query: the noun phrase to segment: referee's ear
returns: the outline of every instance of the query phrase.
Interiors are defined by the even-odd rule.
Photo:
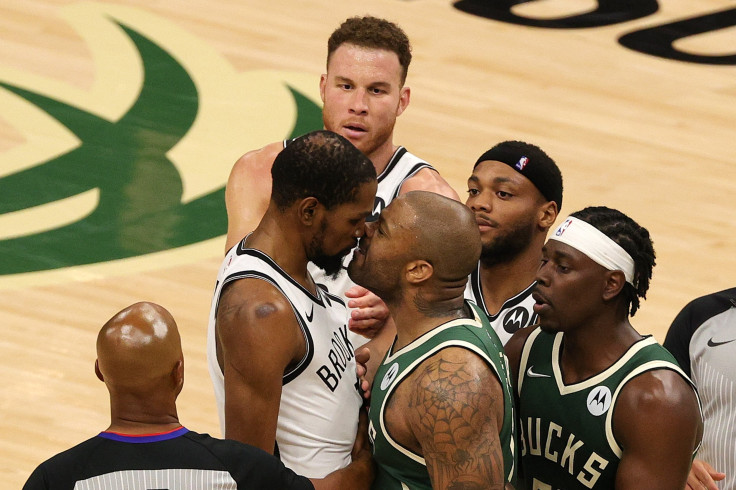
[[[183,359],[179,359],[175,365],[172,371],[172,377],[174,382],[175,390],[177,396],[182,391],[184,382],[184,366]]]

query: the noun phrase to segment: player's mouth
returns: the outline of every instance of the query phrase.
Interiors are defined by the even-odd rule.
[[[364,125],[355,123],[352,123],[343,125],[343,129],[345,133],[349,136],[357,137],[363,135],[367,133],[367,129]]]
[[[533,308],[534,312],[538,314],[543,311],[547,309],[551,308],[549,300],[535,289],[532,293],[532,297],[535,301]]]
[[[498,225],[498,223],[492,220],[481,215],[476,214],[476,222],[481,232],[492,228],[496,228]]]

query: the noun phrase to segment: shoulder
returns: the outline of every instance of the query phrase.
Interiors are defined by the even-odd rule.
[[[55,455],[38,465],[32,473],[23,488],[28,489],[50,488],[52,484],[59,484],[68,481],[71,486],[76,480],[76,475],[82,471],[82,466],[87,464],[91,456],[101,444],[105,444],[106,440],[99,437],[93,437],[73,447],[59,453]]]
[[[227,284],[223,288],[217,313],[218,319],[225,318],[233,315],[254,320],[262,320],[274,316],[280,316],[286,313],[293,314],[290,301],[282,291],[268,281],[258,278],[244,278],[235,280]]]
[[[489,364],[489,359],[465,347],[452,345],[443,348],[426,359],[420,364],[410,378],[413,382],[412,389],[416,395],[429,399],[443,398],[449,395],[452,398],[466,394],[479,394],[502,393],[501,383],[497,374]]]
[[[654,413],[661,409],[675,409],[697,402],[694,389],[683,375],[673,369],[664,367],[646,371],[634,377],[624,385],[619,396],[619,403],[623,403],[623,407],[635,408],[638,412],[647,411]]]
[[[284,466],[278,458],[254,446],[233,440],[213,438],[208,434],[201,434],[190,431],[186,436],[191,440],[205,447],[210,454],[217,459],[240,484],[248,484],[246,488],[261,489],[279,488],[292,489],[308,489],[313,488],[308,479],[299,476]]]
[[[235,163],[230,174],[229,183],[255,174],[262,174],[269,173],[275,159],[283,148],[283,142],[274,142],[259,149],[250,151],[239,158]]]
[[[245,278],[237,280],[226,286],[222,292],[216,316],[217,335],[224,350],[235,353],[243,349],[250,349],[254,346],[261,346],[258,350],[265,355],[265,351],[274,350],[262,348],[266,345],[272,346],[284,355],[291,355],[293,350],[301,347],[302,335],[291,303],[277,287],[262,279]]]
[[[624,442],[631,431],[640,433],[643,426],[652,428],[659,427],[665,429],[675,427],[682,431],[698,427],[701,422],[699,403],[695,390],[686,378],[679,372],[668,368],[660,368],[646,371],[632,378],[622,387],[614,408],[614,428],[617,440],[620,436]]]
[[[404,194],[408,192],[418,190],[432,192],[436,193],[455,200],[460,201],[459,195],[439,173],[439,172],[432,168],[423,168],[402,183],[400,194]]]

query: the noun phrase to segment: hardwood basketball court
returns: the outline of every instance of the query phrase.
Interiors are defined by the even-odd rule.
[[[178,320],[186,356],[186,385],[179,401],[181,423],[200,432],[220,433],[204,352],[210,296],[224,246],[222,215],[206,215],[223,209],[219,202],[231,164],[246,151],[289,136],[300,117],[314,121],[315,106],[294,104],[293,89],[318,103],[318,76],[324,71],[327,36],[348,16],[370,13],[398,22],[407,31],[415,49],[407,84],[413,90],[410,106],[398,120],[395,141],[434,164],[463,197],[473,161],[494,143],[513,138],[539,145],[559,163],[566,184],[562,217],[589,204],[619,208],[651,231],[658,258],[648,299],[631,323],[662,341],[667,327],[681,307],[698,295],[734,286],[736,280],[736,10],[730,0],[660,0],[658,11],[636,18],[635,13],[586,15],[598,8],[598,2],[581,0],[538,0],[517,5],[512,11],[515,20],[492,20],[457,9],[450,0],[375,0],[362,2],[220,0],[77,2],[67,0],[4,0],[0,5],[0,479],[4,488],[19,488],[38,462],[103,430],[109,424],[106,388],[94,377],[95,339],[102,322],[134,301],[148,300],[164,305]],[[155,157],[180,186],[172,188],[157,185],[160,180],[147,166],[132,166],[122,174],[128,184],[118,186],[118,169],[104,167],[123,153],[133,161],[151,149],[144,124],[132,133],[128,116],[157,122],[155,106],[168,96],[165,89],[195,93],[173,109],[182,127],[170,148],[163,146]],[[129,221],[119,220],[147,203],[174,196],[181,205],[175,220],[156,215],[161,242],[150,239]],[[170,78],[150,90],[150,106],[143,103],[143,88],[155,82],[151,74],[166,63],[192,78],[178,85]],[[88,219],[110,220],[118,227],[101,236],[74,224]],[[616,18],[620,23],[564,29],[565,18],[592,19],[593,24]],[[150,252],[139,256],[126,245],[137,240]],[[500,2],[461,2],[464,10]],[[91,264],[85,251],[101,255]]]

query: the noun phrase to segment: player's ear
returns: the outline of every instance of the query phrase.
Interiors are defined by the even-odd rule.
[[[327,74],[322,74],[320,78],[319,86],[320,92],[320,96],[323,103],[324,105],[325,97],[325,90],[327,79]]]
[[[410,91],[411,93],[410,87],[405,86],[400,89],[400,97],[396,115],[398,116],[401,115],[409,104],[410,100]]]
[[[621,293],[626,283],[624,272],[616,269],[612,271],[607,271],[606,276],[606,280],[603,291],[603,299],[607,301],[612,299]]]
[[[427,260],[416,260],[408,263],[405,267],[405,279],[411,284],[417,285],[431,278],[434,272],[433,267]]]
[[[538,218],[538,223],[541,229],[547,230],[552,227],[556,220],[558,215],[557,203],[553,201],[548,201],[542,205],[539,209]]]
[[[314,197],[310,196],[301,200],[298,205],[297,212],[299,219],[305,226],[312,226],[318,219],[323,207],[319,201]]]
[[[95,373],[99,380],[104,382],[104,377],[99,368],[99,362],[97,358],[95,361]]]

